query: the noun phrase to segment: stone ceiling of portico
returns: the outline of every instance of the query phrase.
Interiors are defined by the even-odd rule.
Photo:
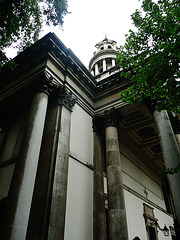
[[[131,149],[132,149],[135,154],[139,156],[144,163],[148,165],[153,170],[157,172],[164,169],[164,164],[159,140],[158,135],[154,121],[151,113],[147,107],[142,105],[139,108],[133,107],[133,104],[132,107],[125,107],[119,110],[123,113],[123,118],[119,126],[119,137],[121,141]]]

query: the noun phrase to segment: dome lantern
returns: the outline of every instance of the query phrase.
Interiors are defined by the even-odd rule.
[[[94,55],[90,61],[89,65],[89,69],[93,76],[96,76],[103,73],[116,65],[116,56],[118,53],[119,49],[117,46],[117,42],[113,40],[109,40],[106,36],[103,40],[95,45],[96,50],[94,54]]]

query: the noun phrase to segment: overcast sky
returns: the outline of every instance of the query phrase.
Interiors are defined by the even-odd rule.
[[[66,46],[72,50],[76,55],[85,65],[87,67],[95,49],[94,45],[104,39],[106,34],[108,38],[117,42],[118,46],[124,43],[125,39],[125,35],[132,26],[132,21],[130,15],[136,10],[134,9],[139,9],[141,4],[138,0],[68,0],[68,10],[72,13],[64,17],[63,30],[58,27],[46,27],[42,33],[41,37],[50,32],[54,32]]]

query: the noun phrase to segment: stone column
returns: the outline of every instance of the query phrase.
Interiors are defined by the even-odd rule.
[[[173,131],[167,112],[165,110],[158,112],[160,111],[155,110],[154,113],[154,119],[156,123],[159,134],[160,142],[163,154],[165,164],[166,168],[175,168],[180,162],[180,154],[176,139],[175,138]],[[178,226],[179,230],[178,231],[178,235],[180,232],[180,172],[179,172],[172,175],[167,175],[174,205],[175,209],[177,226]]]
[[[175,124],[174,128],[175,127],[174,131],[175,137],[180,151],[180,120],[177,116],[175,120]]]
[[[47,232],[49,221],[49,208],[51,201],[52,187],[54,175],[55,160],[56,160],[58,142],[60,129],[61,108],[59,104],[57,99],[59,94],[64,94],[64,90],[63,86],[59,85],[58,88],[59,90],[57,94],[57,86],[53,85],[56,93],[52,92],[51,97],[48,107],[44,131],[39,159],[36,181],[34,189],[33,199],[31,207],[31,211],[29,219],[27,235],[26,236],[26,240],[32,240],[47,239]]]
[[[48,100],[48,96],[50,89],[50,82],[44,78],[42,82],[38,92],[34,95],[25,128],[25,132],[22,140],[22,144],[20,150],[13,177],[8,197],[8,200],[5,211],[4,221],[1,226],[2,228],[1,237],[5,240],[25,240],[31,204],[36,174],[39,156],[44,126],[47,106]]]
[[[94,116],[93,118],[94,142],[94,154],[93,158],[94,164],[94,201],[93,205],[94,209],[94,215],[93,213],[94,218],[93,225],[93,239],[96,240],[105,240],[107,239],[106,234],[106,222],[105,201],[104,191],[103,170],[103,152],[100,131],[101,126],[100,119],[98,116]]]
[[[128,235],[126,215],[124,195],[123,185],[122,178],[121,164],[119,148],[118,134],[117,127],[118,124],[121,119],[121,115],[118,111],[113,108],[109,111],[105,111],[104,118],[105,128],[106,150],[106,158],[107,174],[108,196],[108,205],[109,227],[109,240],[128,240]]]
[[[103,59],[103,71],[106,71],[106,59]]]
[[[95,66],[95,76],[99,74],[98,63],[96,63]]]
[[[52,191],[52,197],[50,209],[49,227],[48,231],[48,235],[47,239],[50,240],[59,240],[59,239],[63,240],[64,238],[65,217],[66,211],[66,206],[67,184],[68,174],[69,152],[70,137],[71,115],[72,108],[74,105],[77,99],[70,93],[67,92],[63,94],[59,94],[58,103],[61,109],[60,128],[57,150],[55,165],[54,176]]]
[[[176,139],[179,149],[180,149],[180,133],[177,133],[176,131],[175,135]]]

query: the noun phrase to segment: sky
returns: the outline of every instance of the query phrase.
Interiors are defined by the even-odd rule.
[[[40,38],[47,34],[49,32],[54,32],[60,40],[64,43],[67,48],[70,48],[86,67],[88,67],[89,62],[92,57],[95,50],[95,45],[104,39],[106,34],[108,39],[115,40],[118,46],[123,45],[125,41],[125,34],[128,34],[129,29],[133,29],[132,21],[130,15],[136,10],[134,9],[139,9],[141,4],[138,0],[72,0],[68,0],[68,11],[72,12],[64,17],[64,22],[63,29],[58,26],[54,27],[44,27],[43,31],[40,36]],[[8,50],[8,55],[13,55],[12,50]]]

